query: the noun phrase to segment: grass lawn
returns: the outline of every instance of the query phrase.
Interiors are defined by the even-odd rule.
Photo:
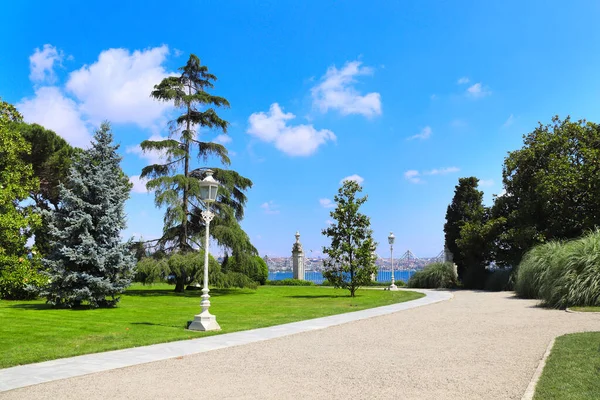
[[[600,312],[600,307],[594,307],[590,306],[588,307],[570,307],[571,310],[581,312]]]
[[[186,330],[187,322],[200,312],[200,290],[177,294],[173,292],[173,286],[158,284],[151,286],[133,285],[122,297],[117,307],[112,309],[53,309],[42,300],[28,301],[0,301],[0,368],[84,354],[212,335],[270,326],[386,305],[421,298],[422,294],[416,292],[372,290],[358,290],[355,298],[350,298],[347,290],[318,287],[289,287],[263,286],[256,290],[238,289],[211,289],[211,313],[216,315],[222,330],[218,332],[196,332]]]
[[[587,332],[565,335],[557,338],[536,389],[534,400],[551,400],[600,399],[600,332]]]

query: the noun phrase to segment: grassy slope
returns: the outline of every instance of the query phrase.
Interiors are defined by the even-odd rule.
[[[600,332],[587,332],[566,335],[557,338],[537,386],[534,400],[567,400],[600,399]]]
[[[77,310],[53,309],[40,300],[34,301],[0,301],[0,368],[77,355],[205,336],[257,328],[348,312],[416,299],[424,295],[414,292],[371,290],[359,290],[356,297],[351,299],[346,291],[315,287],[260,287],[257,291],[239,289],[211,290],[211,313],[216,315],[222,331],[206,333],[185,330],[187,321],[192,320],[194,315],[200,312],[200,292],[174,293],[169,285],[141,286],[137,285],[127,291],[116,309]]]

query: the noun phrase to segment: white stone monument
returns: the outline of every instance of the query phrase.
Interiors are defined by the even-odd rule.
[[[305,280],[304,259],[304,255],[302,246],[299,241],[300,235],[298,230],[295,235],[296,241],[293,246],[292,251],[293,273],[293,279]]]

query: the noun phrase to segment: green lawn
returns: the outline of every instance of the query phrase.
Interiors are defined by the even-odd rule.
[[[569,308],[573,311],[584,312],[600,312],[600,307],[594,307],[588,306],[590,307],[571,307]]]
[[[589,332],[565,335],[557,338],[540,379],[537,385],[534,400],[569,400],[600,399],[600,332]]]
[[[216,332],[205,333],[185,330],[187,323],[199,312],[200,292],[196,291],[177,294],[172,291],[173,286],[164,284],[151,286],[133,285],[122,297],[118,307],[111,309],[85,309],[81,310],[53,309],[40,300],[32,301],[0,301],[0,368],[71,356],[205,336],[270,326],[391,304],[421,298],[422,294],[416,292],[372,290],[358,290],[356,298],[350,298],[346,290],[318,287],[286,287],[264,286],[256,290],[235,289],[211,290],[211,310],[223,330]]]

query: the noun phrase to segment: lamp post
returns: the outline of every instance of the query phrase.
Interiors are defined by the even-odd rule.
[[[393,232],[390,232],[390,234],[388,237],[388,242],[390,245],[390,251],[391,271],[391,284],[388,289],[394,291],[398,290],[397,286],[395,284],[394,272],[393,257],[393,246],[395,239]]]
[[[209,255],[209,225],[215,214],[210,209],[210,205],[216,200],[219,184],[212,176],[214,172],[208,168],[205,172],[206,176],[199,182],[200,190],[200,199],[206,204],[206,209],[201,214],[205,223],[204,270],[203,279],[202,300],[200,304],[202,309],[201,313],[196,316],[187,329],[199,331],[205,331],[220,330],[220,327],[216,320],[215,316],[210,314],[209,309],[210,306],[208,282],[208,275],[209,271],[208,267]]]

